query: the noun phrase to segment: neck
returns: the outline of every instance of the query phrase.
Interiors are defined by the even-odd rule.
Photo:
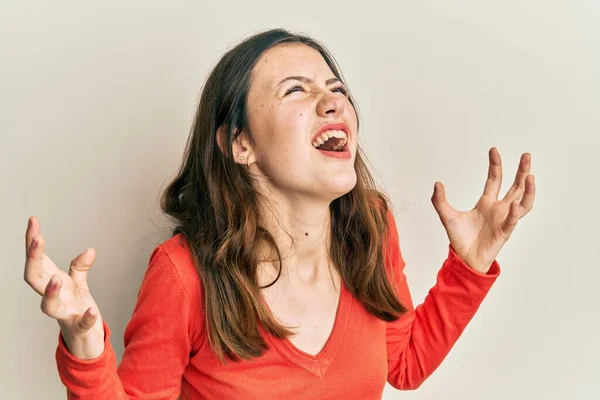
[[[261,215],[261,225],[272,234],[280,250],[282,261],[281,277],[285,281],[306,286],[314,286],[329,274],[330,213],[329,204],[324,202],[319,204],[303,201],[279,201],[272,206],[263,208]],[[261,284],[271,283],[275,278],[279,270],[279,265],[275,252],[268,261],[258,268],[261,275]]]

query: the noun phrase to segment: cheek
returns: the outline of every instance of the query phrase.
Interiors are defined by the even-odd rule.
[[[281,107],[274,112],[271,116],[273,122],[272,137],[272,141],[279,143],[285,147],[296,147],[291,145],[293,145],[303,141],[306,142],[309,134],[310,122],[308,119],[309,114],[306,110],[297,108],[291,109],[286,109],[286,107]]]
[[[354,126],[355,129],[357,125],[357,116],[356,111],[350,102],[347,102],[347,109],[351,116],[351,119]]]
[[[284,163],[290,165],[297,160],[301,160],[307,157],[306,147],[309,142],[311,123],[309,110],[297,103],[293,104],[285,104],[285,102],[260,102],[252,111],[253,133],[258,146],[259,158],[266,168],[275,168]]]

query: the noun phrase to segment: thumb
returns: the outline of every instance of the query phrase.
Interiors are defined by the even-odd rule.
[[[95,260],[95,253],[94,249],[88,249],[82,253],[74,259],[71,262],[69,271],[69,275],[77,285],[81,285],[87,288],[87,272],[91,269],[92,265]]]
[[[94,325],[98,317],[98,310],[93,307],[89,307],[83,315],[79,316],[75,323],[75,326],[78,332],[85,332],[91,329]]]
[[[434,191],[431,200],[434,207],[439,216],[441,221],[444,226],[446,226],[447,222],[452,219],[452,218],[458,211],[453,208],[447,201],[446,196],[444,185],[440,182],[434,182]]]
[[[42,312],[49,316],[57,319],[61,301],[59,295],[62,285],[62,280],[60,276],[56,274],[51,277],[47,285],[43,294],[41,304],[41,308]]]

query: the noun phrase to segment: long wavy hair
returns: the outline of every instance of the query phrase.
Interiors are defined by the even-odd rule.
[[[281,274],[281,254],[273,236],[260,224],[259,205],[270,200],[258,193],[248,170],[233,160],[232,142],[237,129],[248,131],[247,100],[253,67],[264,52],[280,43],[301,43],[319,51],[337,78],[343,82],[342,74],[333,56],[315,39],[281,29],[274,29],[253,35],[227,51],[214,68],[205,82],[190,135],[187,142],[180,170],[161,196],[161,210],[175,222],[173,235],[182,234],[190,251],[202,283],[206,327],[210,346],[221,361],[249,359],[262,355],[268,347],[258,328],[280,339],[293,335],[292,331],[279,323],[264,304],[257,276],[257,267],[262,260],[257,250],[266,246],[276,254]],[[330,205],[330,257],[347,288],[371,314],[384,321],[395,321],[406,309],[395,294],[385,267],[385,256],[382,244],[388,229],[387,214],[390,202],[385,194],[378,190],[359,147],[355,161],[357,183],[350,192],[334,200]],[[223,144],[227,146],[228,152],[220,151],[216,137],[219,127],[223,127]],[[349,102],[356,108],[352,95]]]

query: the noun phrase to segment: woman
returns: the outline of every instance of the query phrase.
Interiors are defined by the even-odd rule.
[[[205,85],[180,172],[164,193],[162,208],[177,224],[172,238],[157,246],[150,258],[133,315],[125,332],[125,352],[118,368],[110,339],[110,331],[87,288],[87,274],[96,256],[91,248],[74,259],[66,275],[45,254],[39,222],[32,216],[26,235],[27,257],[24,280],[42,296],[42,312],[58,320],[60,331],[56,357],[60,376],[72,399],[243,399],[380,399],[386,381],[398,389],[415,389],[437,368],[478,308],[500,271],[495,258],[518,222],[532,207],[535,193],[529,153],[522,156],[514,184],[502,201],[498,199],[502,172],[500,156],[494,147],[489,151],[490,168],[483,195],[473,210],[459,213],[446,202],[443,185],[436,183],[432,201],[450,240],[448,257],[439,272],[437,281],[422,305],[414,309],[407,285],[396,227],[387,198],[377,190],[358,147],[358,120],[354,102],[331,55],[315,40],[281,30],[272,30],[250,37],[226,53],[211,73]]]

